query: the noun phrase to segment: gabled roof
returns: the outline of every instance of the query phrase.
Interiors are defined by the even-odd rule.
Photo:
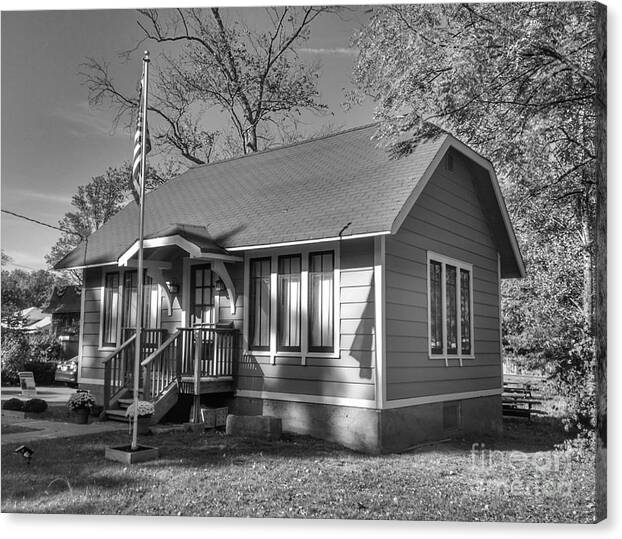
[[[294,242],[319,241],[332,238],[395,233],[401,222],[399,217],[418,195],[436,167],[437,163],[449,146],[461,144],[447,133],[440,133],[418,143],[408,155],[395,159],[373,140],[376,123],[313,140],[193,168],[148,194],[145,205],[145,237],[155,237],[169,227],[188,235],[200,236],[203,244],[212,243],[229,251],[260,246]],[[137,240],[138,208],[133,201],[56,265],[57,269],[115,263]],[[502,198],[498,198],[497,202],[505,224],[503,236],[507,248],[502,250],[502,272],[507,276],[522,276],[523,264]],[[490,191],[498,190],[491,165],[487,162],[490,172]],[[212,241],[206,240],[205,230]]]

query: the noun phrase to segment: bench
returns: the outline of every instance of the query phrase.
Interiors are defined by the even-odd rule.
[[[530,423],[532,415],[545,414],[543,410],[537,409],[533,407],[543,403],[535,397],[532,392],[533,387],[530,383],[512,382],[504,382],[503,386],[502,405],[503,415],[511,417],[526,417]]]

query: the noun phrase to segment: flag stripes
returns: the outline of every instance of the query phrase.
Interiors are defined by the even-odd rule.
[[[132,167],[132,174],[130,187],[135,200],[137,204],[140,204],[141,185],[142,177],[141,171],[142,151],[142,119],[143,115],[142,110],[139,110],[137,117],[137,122],[136,131],[134,137],[134,145]],[[151,147],[148,125],[145,126],[146,139],[145,144],[145,153],[150,153]],[[143,85],[141,81],[141,94],[139,103],[142,103],[142,91]]]

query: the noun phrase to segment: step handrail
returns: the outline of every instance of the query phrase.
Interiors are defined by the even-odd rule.
[[[136,339],[136,334],[135,334],[130,337],[122,344],[113,351],[111,352],[109,356],[102,360],[102,363],[105,364],[109,362],[113,359]]]
[[[155,360],[157,356],[161,354],[182,332],[178,330],[170,336],[158,349],[151,354],[144,360],[141,362],[141,366],[145,367]]]

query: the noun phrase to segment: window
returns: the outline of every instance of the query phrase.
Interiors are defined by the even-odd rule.
[[[214,317],[214,275],[209,265],[196,266],[192,268],[192,308],[191,312],[193,325],[198,324],[210,324],[215,322]]]
[[[301,351],[301,255],[279,256],[278,261],[277,296],[277,351]]]
[[[334,332],[333,328],[334,320],[334,252],[328,252],[310,253],[309,257],[308,280],[309,290],[308,294],[309,300],[308,316],[309,320],[309,350],[313,352],[334,352]]]
[[[249,271],[250,271],[249,296],[249,348],[252,350],[270,350],[270,316],[271,288],[270,284],[271,274],[271,261],[269,257],[250,260]]]
[[[431,356],[438,356],[446,358],[472,356],[473,352],[472,285],[472,266],[440,255],[428,253],[428,289],[429,333],[429,351]]]
[[[263,352],[275,362],[277,356],[295,355],[301,357],[304,366],[307,357],[338,357],[339,319],[340,304],[339,299],[339,255],[338,246],[335,250],[315,251],[303,247],[297,252],[247,259],[247,285],[248,303],[245,340],[248,352]]]
[[[136,328],[137,302],[137,270],[128,270],[123,272],[114,272],[106,273],[104,277],[103,303],[101,321],[101,347],[116,347],[131,335],[124,334],[124,328]],[[159,286],[149,276],[145,275],[143,293],[143,328],[154,328],[158,327],[159,299]]]
[[[104,295],[102,325],[102,346],[107,347],[116,346],[117,341],[119,296],[119,273],[107,273],[105,277]]]
[[[126,271],[123,276],[122,328],[136,328],[137,303],[137,271]],[[144,328],[157,328],[158,287],[146,273],[144,277],[143,294],[143,314],[142,322]],[[124,334],[123,339],[127,338]]]

